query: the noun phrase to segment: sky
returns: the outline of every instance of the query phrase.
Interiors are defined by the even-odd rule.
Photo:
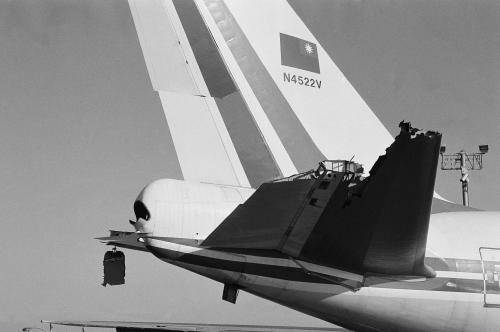
[[[181,174],[159,99],[152,89],[127,2],[123,0],[96,1],[56,0],[0,0],[0,152],[2,156],[0,202],[5,227],[0,245],[0,330],[10,331],[37,324],[40,319],[109,319],[189,322],[326,326],[323,322],[244,293],[240,295],[236,306],[221,300],[222,285],[164,263],[145,253],[126,252],[127,267],[126,286],[102,288],[102,258],[106,249],[92,238],[105,235],[108,229],[130,230],[127,220],[133,216],[132,204],[139,191],[148,183],[157,178],[180,178]],[[325,13],[309,3],[292,0],[291,4],[309,26],[325,25],[332,33],[316,36],[349,80],[390,131],[395,135],[399,120],[411,120],[414,126],[441,131],[448,151],[477,151],[477,144],[490,144],[483,171],[471,173],[470,204],[481,209],[499,210],[500,174],[500,2],[483,0],[475,1],[446,0],[440,1],[334,1],[335,12]],[[446,198],[460,202],[459,173],[438,171],[436,190]]]
[[[500,2],[493,0],[468,1],[464,0],[422,1],[337,1],[319,0],[314,7],[308,1],[290,0],[292,5],[315,36],[388,130],[395,136],[399,130],[397,123],[403,119],[411,122],[415,127],[443,132],[442,143],[447,146],[447,152],[454,153],[464,149],[468,152],[478,152],[478,144],[489,144],[490,150],[484,161],[485,167],[481,172],[471,172],[469,189],[471,205],[483,209],[500,210],[500,156],[499,152],[500,131]],[[461,203],[461,189],[459,181],[459,171],[439,171],[436,182],[436,190],[447,199]],[[328,3],[332,10],[322,11],[321,3]]]

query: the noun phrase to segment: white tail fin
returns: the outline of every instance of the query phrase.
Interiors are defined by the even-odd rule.
[[[231,50],[239,68],[230,67],[232,71],[241,70],[266,113],[296,167],[300,170],[313,166],[320,154],[327,158],[338,159],[350,159],[354,154],[357,160],[369,168],[392,141],[392,137],[349,82],[299,17],[285,0],[269,1],[196,0],[203,14],[203,4],[211,15],[204,15],[213,32],[215,39],[220,43],[219,34]],[[212,19],[218,31],[209,23]],[[264,138],[267,132],[263,131]]]
[[[129,2],[153,88],[159,94],[175,147],[184,178],[194,180],[249,187],[249,183],[213,98],[211,98],[188,42],[187,38],[171,1],[153,1],[131,0]]]
[[[159,93],[176,149],[183,174],[186,179],[255,187],[266,180],[310,169],[323,159],[349,159],[353,156],[368,169],[390,144],[392,137],[341,72],[305,25],[285,0],[266,1],[200,0],[129,0],[133,16],[154,89]]]

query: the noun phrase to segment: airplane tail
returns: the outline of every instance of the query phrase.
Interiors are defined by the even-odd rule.
[[[239,186],[256,187],[267,181],[311,169],[320,161],[326,159],[354,159],[369,169],[393,139],[389,133],[339,69],[312,33],[286,0],[267,1],[263,0],[244,1],[230,0],[128,0],[153,88],[159,95],[174,143],[184,179]]]

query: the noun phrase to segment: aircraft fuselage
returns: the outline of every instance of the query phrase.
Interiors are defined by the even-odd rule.
[[[455,331],[496,331],[500,329],[500,314],[494,304],[500,303],[498,269],[500,265],[500,250],[482,249],[482,260],[479,247],[498,247],[498,235],[500,231],[500,214],[495,212],[462,212],[432,214],[427,244],[426,263],[436,271],[436,278],[419,278],[404,276],[359,275],[351,272],[299,261],[283,254],[267,250],[217,250],[202,247],[202,240],[239,204],[245,201],[252,193],[253,189],[170,180],[159,180],[146,187],[139,197],[152,214],[150,220],[137,222],[138,230],[149,232],[153,235],[145,239],[148,249],[160,259],[220,282],[229,285],[332,323],[356,330]],[[362,287],[351,287],[353,281],[361,283]]]

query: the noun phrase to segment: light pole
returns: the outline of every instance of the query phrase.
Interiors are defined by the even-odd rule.
[[[441,170],[461,170],[461,175],[460,179],[462,190],[463,206],[469,206],[469,190],[468,186],[469,180],[469,170],[481,170],[483,167],[483,155],[487,153],[489,149],[488,145],[479,145],[479,152],[472,153],[468,153],[463,150],[453,154],[444,154],[446,150],[446,146],[440,146],[441,162]]]

